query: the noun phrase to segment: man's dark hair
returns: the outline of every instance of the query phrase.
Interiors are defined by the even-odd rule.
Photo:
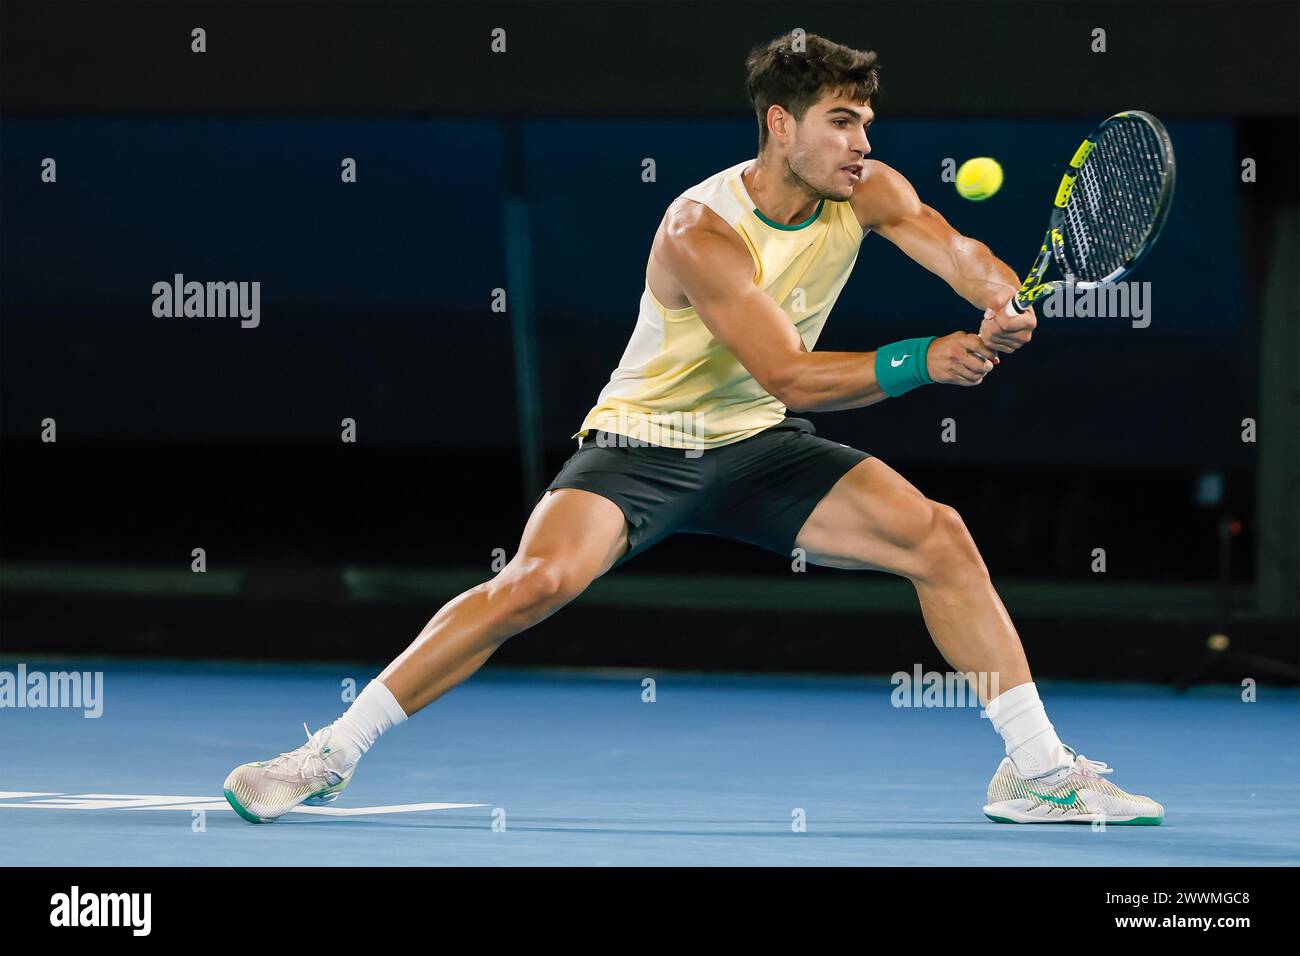
[[[846,97],[859,101],[869,101],[879,93],[879,70],[876,52],[856,50],[813,34],[800,35],[802,50],[794,50],[795,35],[785,34],[766,44],[754,47],[746,59],[746,89],[756,111],[759,125],[759,153],[765,147],[768,137],[766,116],[771,104],[780,105],[799,120],[826,94]]]

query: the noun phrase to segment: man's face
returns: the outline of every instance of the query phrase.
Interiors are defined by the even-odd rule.
[[[836,96],[824,96],[819,102],[808,109],[802,121],[796,121],[791,117],[792,130],[786,158],[789,170],[802,183],[813,198],[846,201],[852,196],[854,185],[863,177],[863,157],[871,151],[866,130],[874,119],[874,113],[869,103]]]

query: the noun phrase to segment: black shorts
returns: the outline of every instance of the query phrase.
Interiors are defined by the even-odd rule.
[[[615,567],[675,532],[710,534],[752,543],[789,557],[798,533],[818,503],[847,471],[871,455],[816,435],[814,425],[805,419],[790,417],[742,441],[701,451],[631,444],[631,440],[609,432],[591,431],[543,493],[562,488],[577,488],[604,496],[620,507],[629,525],[629,547]]]

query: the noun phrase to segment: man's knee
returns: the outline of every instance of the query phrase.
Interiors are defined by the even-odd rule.
[[[930,581],[956,581],[983,578],[987,577],[987,570],[971,536],[960,514],[950,506],[926,499],[925,506],[929,509],[924,531],[916,549],[919,556],[921,577]]]
[[[563,562],[550,558],[531,557],[512,560],[493,582],[499,598],[505,602],[510,611],[527,618],[542,618],[577,597],[585,588],[589,582],[565,566]]]

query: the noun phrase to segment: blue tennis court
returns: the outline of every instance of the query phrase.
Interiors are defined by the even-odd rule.
[[[29,670],[103,672],[103,716],[88,720],[79,709],[8,709],[0,720],[0,863],[7,865],[941,865],[1275,865],[1300,863],[1300,693],[1263,686],[1251,704],[1232,686],[1178,692],[1149,685],[1042,683],[1043,695],[1063,740],[1114,767],[1118,784],[1164,803],[1166,822],[1160,827],[1010,827],[987,822],[980,812],[986,786],[1002,755],[1002,742],[974,708],[894,708],[889,680],[488,669],[384,738],[366,758],[344,796],[331,807],[294,811],[272,826],[253,826],[238,819],[221,798],[221,782],[233,765],[295,748],[303,742],[302,722],[315,730],[345,709],[340,690],[349,677],[360,687],[376,672],[372,666],[143,663],[67,659],[26,663]],[[654,701],[646,701],[645,678],[654,679]]]

